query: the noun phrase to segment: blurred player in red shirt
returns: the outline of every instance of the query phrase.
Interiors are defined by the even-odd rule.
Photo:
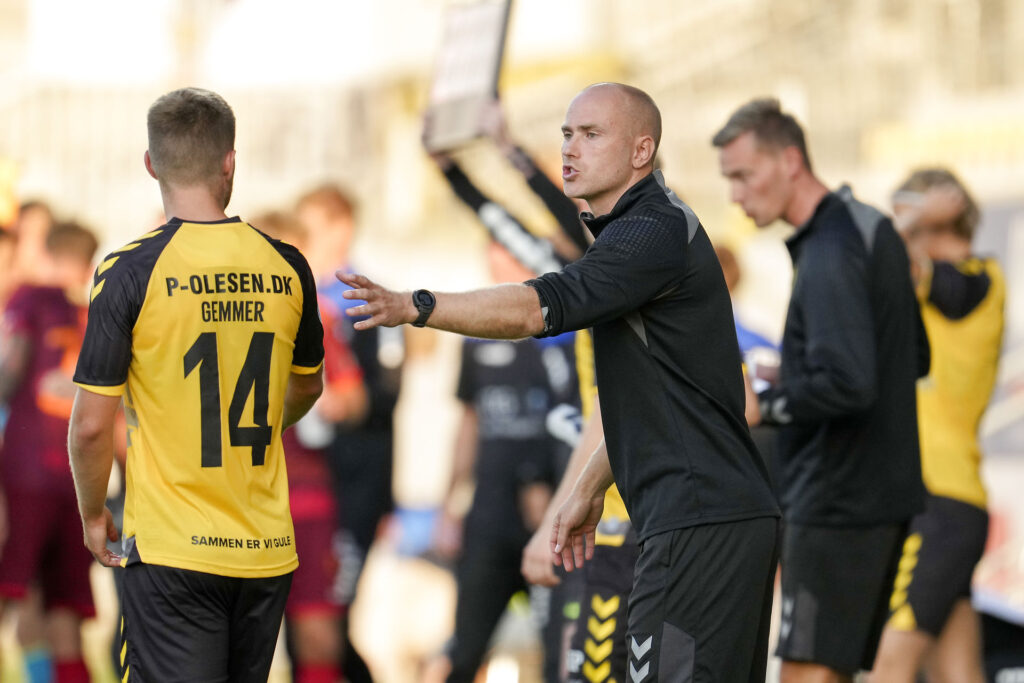
[[[335,310],[322,296],[318,296],[324,335],[325,389],[314,408],[291,429],[282,434],[287,465],[291,510],[300,565],[295,573],[285,610],[295,683],[334,683],[342,679],[338,663],[342,661],[341,620],[348,607],[339,589],[341,558],[338,537],[338,509],[324,450],[334,437],[336,424],[361,421],[369,408],[361,370],[340,332]],[[287,214],[271,212],[254,221],[253,226],[274,238],[290,243],[304,253],[308,253],[307,235],[302,225]]]
[[[0,347],[0,401],[10,409],[0,456],[0,480],[6,500],[4,508],[5,522],[0,528],[6,540],[0,559],[0,599],[3,605],[23,600],[32,583],[38,582],[46,612],[47,629],[58,683],[90,680],[81,655],[80,620],[95,615],[88,573],[93,558],[82,544],[82,532],[67,453],[67,431],[74,388],[71,379],[82,338],[84,310],[69,298],[84,291],[91,278],[91,266],[98,242],[91,232],[74,223],[62,223],[50,228],[38,266],[38,282],[19,286],[13,293],[3,313],[3,341]]]

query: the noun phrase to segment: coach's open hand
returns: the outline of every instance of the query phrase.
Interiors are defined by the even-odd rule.
[[[418,316],[418,312],[413,303],[411,292],[396,292],[385,288],[360,275],[344,273],[339,271],[336,275],[338,279],[354,288],[343,293],[344,298],[365,301],[364,304],[347,309],[347,314],[351,317],[369,316],[368,319],[355,322],[352,326],[358,330],[366,330],[379,326],[391,327],[414,322]]]
[[[114,524],[112,514],[109,508],[104,507],[102,517],[89,520],[83,520],[84,536],[85,545],[101,565],[109,567],[120,567],[121,557],[109,550],[106,545],[108,540],[113,542],[118,540],[118,532]]]
[[[561,507],[554,520],[551,531],[550,542],[553,563],[564,567],[565,571],[581,568],[586,560],[591,560],[594,554],[596,530],[604,508],[604,490],[592,495],[585,494],[576,488]]]

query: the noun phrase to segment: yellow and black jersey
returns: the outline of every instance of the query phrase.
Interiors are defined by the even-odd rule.
[[[923,319],[931,346],[931,366],[928,376],[919,381],[917,393],[923,479],[930,493],[955,499],[983,508],[986,503],[986,494],[980,475],[981,452],[978,440],[978,428],[995,384],[1003,330],[1005,290],[1004,277],[995,259],[970,258],[958,263],[935,262],[930,276],[921,281],[918,291]]]
[[[236,218],[209,223],[174,220],[109,255],[97,268],[92,289],[88,325],[74,381],[83,389],[108,396],[123,396],[128,425],[127,490],[124,521],[125,563],[137,557],[143,562],[236,577],[267,577],[287,573],[297,567],[281,432],[284,397],[290,373],[309,374],[319,371],[325,353],[313,278],[304,257],[292,246],[273,240]]]

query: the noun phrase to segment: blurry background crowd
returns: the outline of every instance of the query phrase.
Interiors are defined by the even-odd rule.
[[[73,219],[95,231],[104,253],[163,223],[156,185],[143,168],[146,110],[156,96],[175,87],[195,85],[215,90],[231,103],[238,120],[238,171],[229,215],[239,214],[257,227],[295,217],[324,269],[350,266],[392,287],[462,289],[489,282],[486,232],[454,194],[420,142],[446,2],[441,0],[294,1],[284,5],[266,0],[118,0],[98,5],[59,0],[0,0],[0,225],[4,226],[3,294],[29,275],[46,230],[46,211],[18,211],[28,201],[44,202],[57,217]],[[1006,329],[998,387],[982,428],[993,525],[989,551],[976,576],[976,603],[981,610],[1024,626],[1024,329],[1024,7],[1018,0],[840,0],[836,2],[745,0],[681,2],[674,0],[517,0],[513,5],[499,90],[510,136],[552,177],[559,174],[559,129],[569,98],[589,83],[608,80],[631,83],[651,93],[665,118],[660,163],[669,184],[696,210],[715,243],[732,249],[743,274],[734,292],[737,314],[752,331],[778,342],[791,281],[791,264],[775,228],[759,232],[731,203],[709,138],[732,110],[755,95],[773,95],[804,124],[817,174],[833,187],[848,181],[863,201],[890,208],[892,191],[915,167],[944,166],[954,170],[979,201],[982,217],[974,252],[998,257],[1007,276]],[[462,340],[431,330],[411,330],[377,344],[375,363],[402,376],[394,417],[393,494],[398,513],[384,517],[351,614],[353,639],[380,681],[408,681],[450,633],[455,591],[444,560],[431,550],[432,513],[447,497],[461,409],[455,394]],[[538,235],[554,235],[558,224],[492,139],[484,138],[453,153],[475,184]],[[528,614],[505,630],[505,646],[518,654],[494,661],[487,680],[537,679]],[[341,188],[351,201],[352,245],[317,223],[337,220],[331,187]],[[94,642],[101,644],[115,617],[101,606]],[[111,595],[107,574],[97,575],[96,595]],[[323,215],[308,211],[319,187]],[[93,669],[104,671],[106,654],[92,654]],[[374,370],[362,368],[373,403]],[[8,656],[4,669],[17,676]]]

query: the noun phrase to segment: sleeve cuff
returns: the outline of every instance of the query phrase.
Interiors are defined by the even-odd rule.
[[[89,392],[110,397],[119,397],[123,395],[126,383],[122,383],[118,385],[111,386],[107,385],[96,385],[75,381],[75,385]]]
[[[541,333],[533,336],[538,339],[557,335],[558,331],[554,329],[552,322],[552,309],[549,302],[549,299],[544,290],[544,285],[542,279],[535,279],[524,282],[525,285],[534,289],[538,296],[544,327]]]
[[[306,375],[316,374],[323,366],[323,360],[314,367],[292,364],[291,367],[291,371],[293,374]]]

